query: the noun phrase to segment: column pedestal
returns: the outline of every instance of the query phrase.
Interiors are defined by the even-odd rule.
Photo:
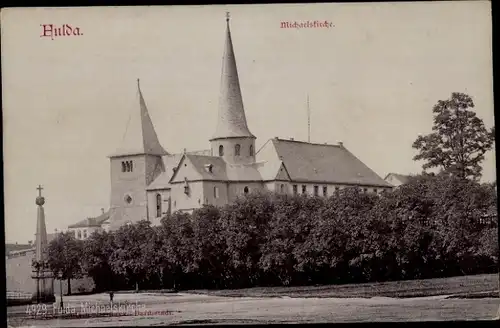
[[[40,270],[40,272],[34,271],[32,277],[35,281],[35,290],[32,296],[32,303],[53,303],[56,301],[54,293],[54,280],[52,272],[45,270]]]

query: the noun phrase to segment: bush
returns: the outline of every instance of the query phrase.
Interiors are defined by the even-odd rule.
[[[441,174],[414,176],[408,183],[390,192],[379,195],[364,193],[358,188],[344,189],[327,198],[302,195],[292,196],[264,192],[251,194],[238,198],[235,203],[221,208],[206,206],[191,213],[175,213],[165,218],[160,227],[152,227],[144,221],[111,233],[94,234],[82,247],[81,266],[94,280],[98,289],[125,287],[190,289],[197,288],[236,288],[256,286],[279,286],[418,279],[493,272],[498,271],[498,239],[497,196],[493,186]]]

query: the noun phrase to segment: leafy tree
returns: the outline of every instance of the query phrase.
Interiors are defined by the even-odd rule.
[[[475,106],[470,96],[461,93],[452,93],[451,98],[447,100],[439,100],[433,108],[434,117],[432,130],[433,132],[425,136],[419,136],[412,145],[420,152],[413,159],[426,161],[423,165],[424,170],[431,168],[439,168],[460,178],[467,178],[478,179],[481,175],[482,168],[480,164],[484,159],[484,154],[491,149],[494,142],[494,127],[488,132],[483,122],[471,109]]]
[[[273,199],[274,205],[274,209],[265,238],[262,242],[262,254],[259,262],[259,266],[261,270],[269,275],[270,281],[286,286],[294,283],[297,279],[300,273],[305,273],[304,268],[308,268],[307,260],[301,263],[301,260],[309,259],[307,251],[306,241],[312,228],[312,224],[315,218],[313,212],[322,208],[323,203],[321,198],[315,197],[276,195]],[[295,269],[300,267],[300,271]]]
[[[207,205],[194,211],[192,216],[194,235],[194,260],[203,284],[211,287],[222,288],[225,284],[228,261],[226,253],[226,245],[221,233],[222,231],[220,224],[220,213],[218,208],[210,205]]]
[[[114,275],[110,261],[111,257],[115,248],[114,243],[113,235],[106,232],[102,232],[100,233],[93,233],[89,238],[84,241],[83,254],[82,253],[83,264],[83,268],[87,275],[93,278],[97,290],[111,290],[118,287],[116,282],[112,282],[118,278]]]
[[[139,289],[139,284],[147,281],[150,277],[154,275],[157,267],[151,264],[155,256],[155,252],[151,250],[151,243],[155,241],[155,232],[148,221],[141,221],[135,224],[122,226],[114,234],[114,244],[115,248],[110,256],[111,267],[115,273],[126,276],[130,282],[135,284],[136,291]]]
[[[82,253],[82,242],[75,239],[73,234],[68,232],[66,233],[61,233],[53,240],[49,243],[47,251],[48,253],[48,263],[49,267],[56,277],[67,280],[68,286],[68,295],[71,295],[71,279],[78,278],[82,275],[81,255]]]
[[[196,271],[197,265],[195,258],[194,232],[191,215],[188,213],[176,212],[162,219],[162,224],[158,232],[161,240],[159,251],[160,266],[167,276],[171,278],[171,285],[175,289],[186,286],[189,282],[187,275],[192,274]]]
[[[273,205],[271,193],[263,192],[254,192],[245,197],[238,198],[235,203],[225,206],[221,211],[221,225],[223,229],[223,237],[227,243],[226,254],[228,256],[231,280],[239,287],[256,285],[260,278],[259,261],[261,256],[263,241],[267,233],[268,225],[273,213]]]

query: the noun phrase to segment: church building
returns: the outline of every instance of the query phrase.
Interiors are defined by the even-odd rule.
[[[226,18],[226,33],[217,121],[214,134],[207,137],[211,148],[204,151],[173,154],[164,149],[159,141],[138,81],[138,106],[136,116],[131,118],[126,130],[122,145],[110,156],[111,192],[109,211],[101,215],[99,219],[85,220],[76,225],[84,229],[86,222],[95,226],[96,222],[113,230],[125,224],[148,220],[156,224],[168,213],[179,211],[191,211],[206,204],[221,206],[232,202],[239,196],[262,189],[291,194],[307,194],[326,197],[343,188],[357,186],[365,192],[379,193],[393,187],[363,163],[342,144],[321,144],[278,138],[269,139],[258,151],[255,147],[256,138],[247,124],[228,18]]]

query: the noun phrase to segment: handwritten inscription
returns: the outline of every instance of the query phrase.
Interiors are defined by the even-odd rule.
[[[66,24],[59,26],[52,24],[40,24],[42,30],[40,37],[46,37],[52,40],[59,37],[78,36],[82,36],[83,34],[78,26],[76,27],[69,24]]]
[[[316,21],[300,21],[302,22],[294,21],[282,21],[280,24],[280,28],[285,29],[293,29],[314,28],[332,28],[336,26],[331,22],[327,21],[320,21],[314,20]]]

